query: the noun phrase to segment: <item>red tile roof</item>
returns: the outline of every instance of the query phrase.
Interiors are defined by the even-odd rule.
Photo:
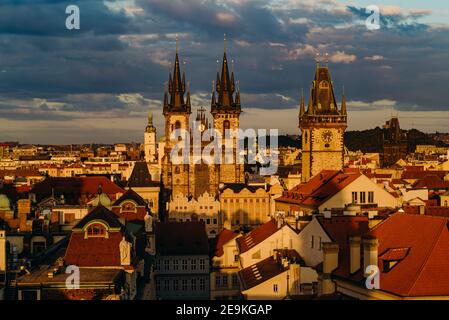
[[[119,246],[123,236],[121,232],[110,232],[108,238],[92,238],[84,239],[84,232],[79,232],[77,233],[72,233],[65,257],[65,262],[70,265],[76,265],[82,267],[119,266],[121,265],[120,258],[120,251]]]
[[[449,207],[439,206],[428,206],[424,207],[424,215],[430,216],[441,217],[449,218]],[[419,207],[420,206],[404,206],[403,209],[406,214],[416,214],[414,215],[420,214]]]
[[[441,179],[449,172],[445,171],[419,171],[411,170],[407,170],[403,172],[401,178],[404,179],[422,179],[428,175],[434,175],[439,176],[437,177]]]
[[[277,222],[273,218],[259,227],[251,231],[245,235],[237,239],[236,239],[240,254],[249,250],[269,237],[279,230],[277,224]]]
[[[449,189],[449,181],[445,181],[437,175],[431,174],[429,174],[414,183],[413,188],[418,189]]]
[[[67,249],[66,254],[64,259],[67,264],[76,265],[82,267],[94,267],[117,266],[121,266],[120,257],[120,249],[119,245],[125,235],[124,227],[117,218],[113,212],[102,206],[98,206],[90,212],[74,226]],[[102,221],[111,228],[116,230],[108,230],[108,237],[104,238],[90,237],[85,240],[85,234],[83,228],[92,221]]]
[[[409,254],[392,269],[388,273],[381,272],[380,281],[381,289],[403,296],[449,295],[449,231],[447,225],[448,219],[418,215],[395,214],[374,228],[369,234],[379,239],[379,254],[383,255],[393,248],[409,248]]]
[[[237,237],[239,234],[226,229],[223,229],[217,236],[214,240],[215,248],[214,252],[214,256],[219,257],[220,257],[224,254],[223,247],[226,244]]]
[[[318,206],[339,192],[362,175],[361,171],[355,170],[336,171],[332,170],[324,170],[316,175],[308,182],[297,186],[289,191],[284,193],[282,197],[276,199],[275,201],[299,204],[310,206]]]

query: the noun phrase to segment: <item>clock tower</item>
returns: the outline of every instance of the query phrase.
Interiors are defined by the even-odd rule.
[[[338,108],[334,93],[333,86],[328,65],[322,66],[317,61],[314,80],[312,84],[307,110],[305,109],[304,95],[301,96],[299,119],[299,125],[302,135],[302,182],[307,182],[314,176],[324,170],[342,170],[344,162],[344,133],[347,127],[347,115],[345,95],[343,95],[340,109]]]

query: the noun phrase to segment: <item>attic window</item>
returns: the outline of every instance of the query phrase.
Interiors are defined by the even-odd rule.
[[[86,238],[91,238],[95,237],[102,238],[106,238],[107,236],[107,231],[105,226],[101,224],[97,223],[96,223],[89,226],[86,231]]]
[[[399,263],[409,254],[410,248],[391,248],[393,249],[389,249],[379,257],[382,262],[383,266],[383,272],[386,273],[390,271]]]

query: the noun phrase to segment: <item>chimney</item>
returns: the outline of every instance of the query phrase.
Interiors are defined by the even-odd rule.
[[[425,213],[425,206],[419,206],[419,213],[420,215],[424,215]]]
[[[327,243],[323,243],[323,273],[326,274],[331,274],[338,266],[338,259],[339,247],[338,243],[329,242]]]
[[[319,295],[329,295],[335,293],[335,284],[332,280],[332,273],[338,266],[338,258],[339,248],[338,243],[323,243],[323,269],[322,273],[319,278]]]
[[[352,274],[356,272],[360,269],[361,261],[361,237],[359,236],[350,236],[349,238],[350,250],[350,273]]]
[[[0,272],[5,272],[6,270],[7,264],[7,260],[6,241],[6,231],[2,230],[0,230]]]
[[[378,239],[376,238],[364,238],[363,241],[363,249],[364,269],[364,273],[366,277],[368,275],[365,272],[368,266],[373,265],[377,267],[378,265]]]
[[[325,219],[331,219],[332,215],[332,212],[327,210],[323,212],[323,214]]]

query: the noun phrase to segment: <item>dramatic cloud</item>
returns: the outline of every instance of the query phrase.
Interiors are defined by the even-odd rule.
[[[426,9],[399,6],[397,1],[381,8],[381,30],[368,31],[364,23],[369,14],[357,1],[317,0],[75,0],[69,2],[80,6],[82,29],[69,31],[65,27],[67,0],[3,0],[0,4],[0,139],[52,141],[56,140],[78,142],[97,140],[102,141],[140,139],[148,111],[152,110],[160,133],[162,128],[161,102],[165,83],[173,66],[176,37],[179,39],[180,55],[191,88],[193,108],[209,107],[211,86],[223,54],[223,37],[227,35],[228,54],[241,85],[243,106],[242,125],[249,127],[272,125],[290,133],[298,132],[296,118],[301,88],[307,92],[314,75],[316,53],[320,53],[323,60],[328,59],[336,93],[339,99],[344,85],[350,110],[350,128],[356,128],[362,118],[371,115],[382,123],[393,111],[401,113],[419,112],[422,117],[432,112],[442,117],[449,109],[446,97],[449,78],[449,25],[444,20],[429,23],[437,14],[444,15],[431,5]],[[431,120],[412,123],[425,129],[431,128]],[[435,120],[435,129],[441,130],[441,122]]]

